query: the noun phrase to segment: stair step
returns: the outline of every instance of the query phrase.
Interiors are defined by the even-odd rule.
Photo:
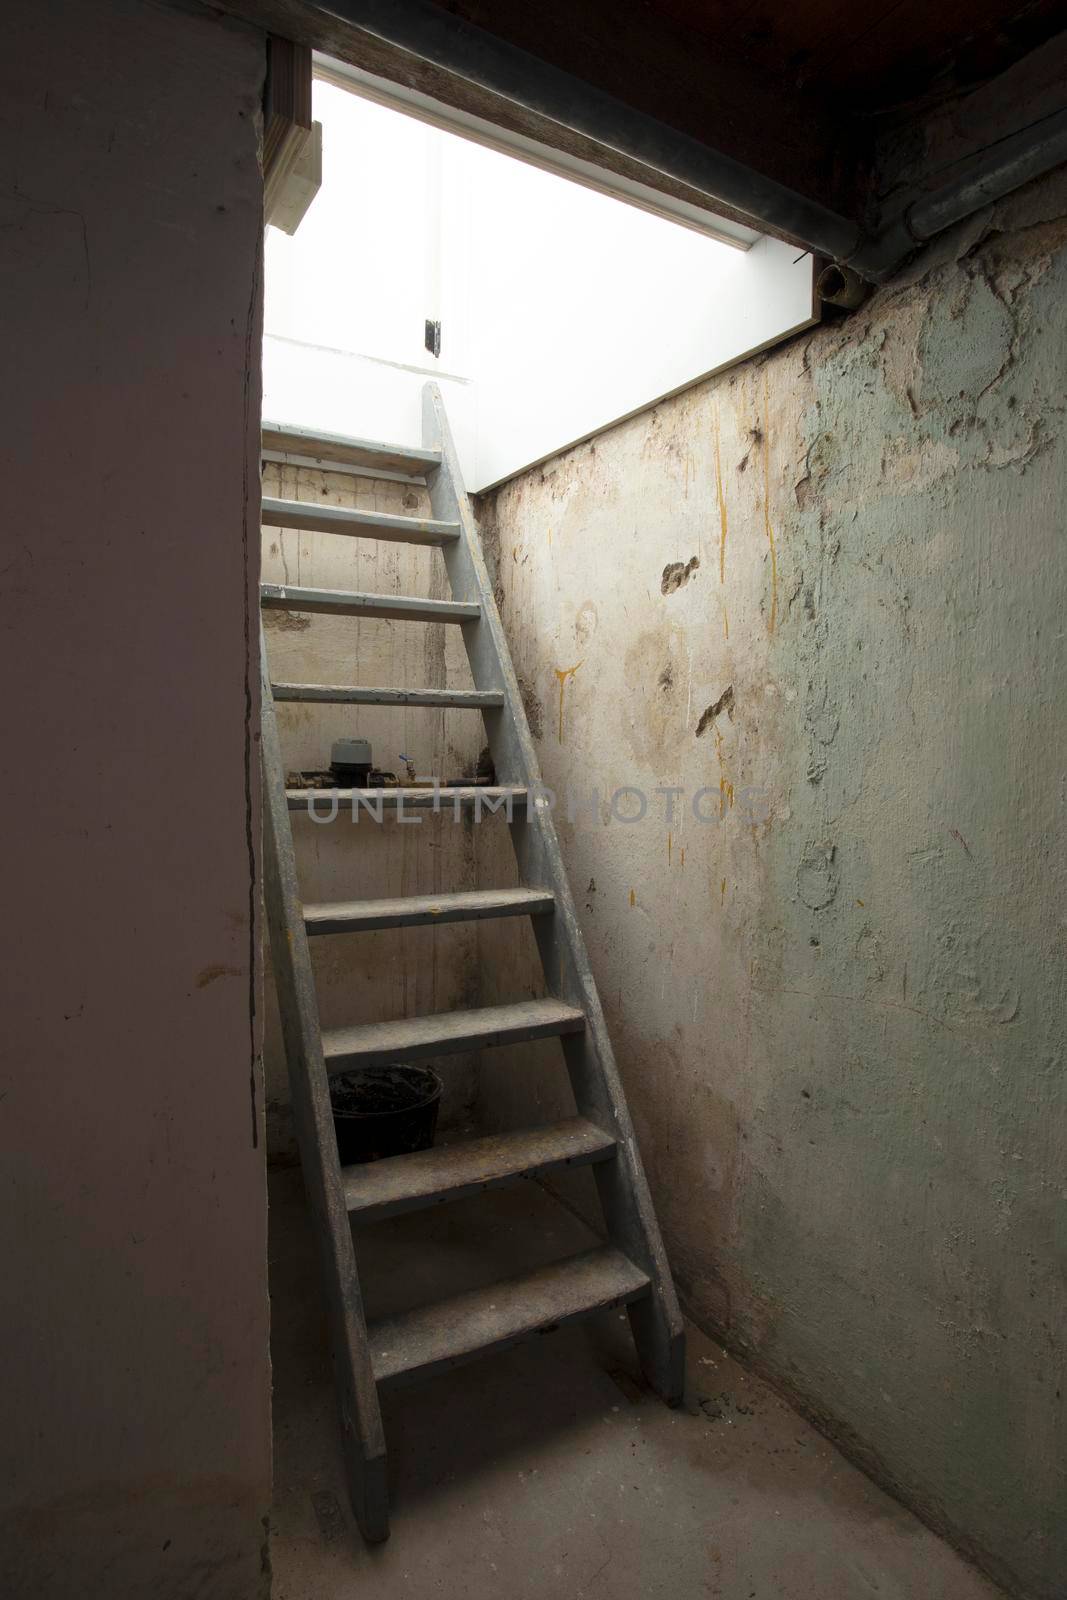
[[[477,603],[442,601],[413,597],[261,584],[261,603],[264,608],[316,613],[343,614],[431,622],[462,623],[479,617],[481,609]]]
[[[422,477],[441,464],[440,452],[405,446],[374,442],[346,436],[312,431],[266,421],[262,427],[262,449],[281,454],[290,454],[321,461],[331,461],[415,477]]]
[[[512,813],[527,805],[528,791],[522,787],[481,786],[433,787],[286,789],[289,811],[309,811],[313,806],[320,820],[326,821],[326,805],[336,799],[338,815],[351,809],[354,815],[377,815],[379,801],[382,816],[391,810],[405,809],[446,811],[473,805],[483,809],[487,814],[506,813],[509,799]]]
[[[504,691],[379,688],[277,682],[271,684],[275,701],[294,701],[399,706],[420,706],[482,709],[504,706]]]
[[[649,1292],[649,1278],[622,1253],[610,1247],[601,1247],[533,1272],[370,1324],[368,1335],[373,1373],[380,1386],[417,1375],[428,1376],[495,1350],[504,1350],[531,1336],[551,1331],[560,1325],[642,1297]]]
[[[323,1034],[323,1049],[328,1071],[335,1073],[351,1068],[395,1061],[409,1061],[427,1057],[520,1042],[583,1031],[586,1022],[582,1011],[551,998],[485,1008],[438,1013],[388,1022],[371,1023],[327,1030]]]
[[[571,1165],[584,1165],[608,1159],[617,1147],[614,1137],[580,1116],[559,1123],[388,1158],[344,1168],[342,1174],[347,1210],[362,1220],[374,1220],[466,1196]]]
[[[264,498],[261,507],[261,522],[263,526],[317,531],[427,546],[437,546],[459,537],[459,524],[304,502]]]
[[[482,891],[307,905],[303,908],[306,931],[310,935],[373,930],[403,926],[431,925],[445,922],[472,921],[509,916],[547,914],[554,909],[554,896],[550,891],[523,888],[511,890]]]

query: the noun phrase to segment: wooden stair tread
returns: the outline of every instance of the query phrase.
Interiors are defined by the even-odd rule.
[[[570,1165],[582,1165],[606,1159],[615,1151],[615,1138],[586,1119],[575,1116],[554,1124],[485,1137],[343,1168],[342,1177],[348,1211],[361,1219],[374,1219],[464,1197],[476,1192]]]
[[[304,925],[309,935],[475,920],[515,915],[546,914],[554,909],[554,896],[549,890],[523,889],[460,892],[433,896],[417,896],[304,905]]]
[[[264,497],[261,502],[261,526],[324,532],[427,546],[436,546],[458,538],[460,529],[456,523],[308,502]]]
[[[276,422],[264,422],[262,426],[262,450],[284,455],[294,455],[319,461],[336,462],[414,477],[423,477],[441,464],[441,452],[402,445],[378,442],[289,426]]]
[[[372,1369],[380,1386],[417,1374],[426,1376],[490,1352],[507,1348],[535,1334],[551,1331],[560,1325],[648,1294],[649,1278],[623,1254],[612,1247],[600,1247],[536,1271],[369,1324],[368,1332]]]
[[[479,618],[480,606],[476,603],[433,600],[419,597],[324,589],[263,583],[261,587],[261,605],[267,609],[280,609],[307,613],[350,614],[399,620],[434,621],[458,623]]]
[[[389,808],[433,809],[477,804],[485,807],[487,813],[504,812],[509,797],[513,808],[527,804],[528,791],[521,787],[480,785],[476,786],[446,787],[320,788],[308,789],[296,788],[285,790],[290,811],[306,810],[336,796],[339,814],[342,807],[347,808],[354,803],[372,815],[378,799],[382,800],[383,812]]]
[[[394,687],[341,686],[286,682],[271,682],[274,700],[397,706],[426,706],[482,709],[504,706],[504,691],[486,690],[410,689]]]
[[[324,1030],[323,1049],[328,1070],[335,1072],[355,1067],[398,1060],[408,1061],[445,1053],[476,1049],[583,1031],[586,1022],[582,1011],[551,998],[491,1007],[430,1014],[417,1017]]]

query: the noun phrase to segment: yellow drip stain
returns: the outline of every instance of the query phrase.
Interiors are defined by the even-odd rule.
[[[635,890],[631,887],[629,894],[629,904],[631,908],[635,906],[636,901]]]
[[[734,805],[734,786],[726,774],[723,752],[724,739],[722,734],[716,726],[714,730],[715,752],[720,769],[720,818],[725,817],[727,808]]]
[[[764,411],[762,435],[762,451],[764,486],[763,506],[765,530],[769,548],[771,565],[771,606],[767,632],[773,634],[776,627],[778,599],[777,559],[776,547],[770,512],[769,420],[768,379],[764,375]]]
[[[725,583],[725,555],[728,527],[727,513],[721,465],[720,419],[718,409],[715,410],[714,445],[716,488],[720,525],[720,584]]]
[[[562,745],[563,737],[564,691],[567,680],[572,677],[583,663],[580,661],[572,667],[561,669],[555,669],[555,674],[557,678],[559,687],[558,742]]]
[[[685,847],[682,847],[680,854],[680,867],[684,868],[686,851],[685,852]]]
[[[721,881],[720,905],[722,906],[724,903],[727,884],[727,880],[724,876]]]
[[[667,846],[668,864],[670,867],[672,852],[672,836],[671,832],[668,832],[667,839]]]
[[[729,625],[728,614],[725,608],[723,610],[723,614],[724,634],[727,642],[729,639]]]

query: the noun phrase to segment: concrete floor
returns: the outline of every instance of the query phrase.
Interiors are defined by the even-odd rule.
[[[393,1504],[393,1536],[383,1547],[364,1547],[348,1511],[315,1257],[298,1172],[285,1170],[271,1177],[271,1248],[274,1381],[275,1493],[271,1540],[274,1600],[480,1596],[704,1600],[995,1600],[1001,1593],[858,1471],[772,1392],[693,1328],[689,1338],[689,1401],[671,1412],[639,1380],[625,1316],[615,1312],[384,1397]],[[532,1183],[513,1189],[366,1227],[356,1240],[370,1313],[389,1312],[588,1247],[587,1228]]]

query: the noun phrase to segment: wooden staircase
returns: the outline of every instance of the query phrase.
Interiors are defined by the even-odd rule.
[[[461,691],[272,682],[262,631],[263,751],[267,912],[298,1141],[329,1307],[346,1465],[353,1509],[366,1539],[380,1542],[389,1532],[385,1442],[378,1396],[382,1386],[431,1374],[612,1306],[626,1305],[641,1366],[654,1389],[671,1405],[682,1399],[685,1339],[677,1301],[553,824],[515,676],[437,386],[428,384],[424,398],[424,445],[418,450],[264,425],[263,447],[425,480],[434,517],[420,519],[265,499],[263,524],[440,547],[454,598],[444,601],[263,584],[263,607],[460,625],[475,688]],[[499,781],[494,788],[399,788],[372,792],[384,807],[506,809],[523,888],[305,905],[298,890],[290,812],[366,801],[366,791],[286,790],[274,701],[466,707],[481,713]],[[595,1174],[607,1243],[552,1266],[375,1323],[365,1319],[350,1219],[376,1219],[446,1202],[579,1164]],[[558,1036],[579,1114],[561,1122],[342,1169],[333,1132],[328,1075],[381,1062],[408,1061]],[[531,918],[548,989],[547,999],[321,1030],[308,939],[343,932],[521,915]]]

